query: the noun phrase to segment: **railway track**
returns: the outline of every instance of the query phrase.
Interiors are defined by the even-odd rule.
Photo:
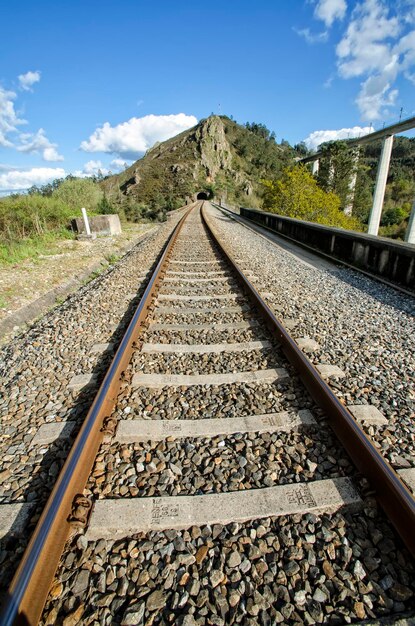
[[[373,490],[409,550],[414,553],[414,500],[409,490],[378,452],[351,413],[341,403],[252,286],[250,278],[222,248],[198,203],[178,225],[155,271],[68,458],[9,591],[2,623],[113,623],[130,624],[175,623],[192,624],[265,623],[340,623],[392,613],[395,602],[411,599],[411,581],[402,576],[385,589],[366,585],[369,567],[361,554],[370,549],[361,534],[374,534],[377,524],[386,524],[373,499]],[[344,598],[335,603],[332,590],[340,579]],[[340,373],[321,369],[326,378]],[[325,425],[325,416],[339,439]],[[303,343],[305,351],[312,349],[312,343]]]

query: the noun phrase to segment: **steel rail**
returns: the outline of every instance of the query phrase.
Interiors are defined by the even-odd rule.
[[[239,282],[265,321],[270,330],[280,343],[287,358],[296,370],[313,399],[324,411],[332,428],[357,468],[369,481],[375,491],[377,499],[408,549],[415,557],[415,498],[388,462],[379,452],[372,441],[365,433],[351,414],[337,397],[268,306],[237,264],[226,246],[222,243],[209,222],[202,204],[202,219],[214,241],[233,269]]]
[[[1,626],[23,625],[37,626],[63,550],[71,529],[69,518],[75,496],[82,493],[87,481],[104,435],[102,431],[104,419],[110,416],[116,401],[123,372],[127,367],[134,349],[134,345],[141,331],[153,299],[157,292],[166,269],[170,255],[184,222],[196,203],[194,203],[177,224],[169,238],[168,242],[108,370],[56,482],[12,581],[6,597],[0,619]]]

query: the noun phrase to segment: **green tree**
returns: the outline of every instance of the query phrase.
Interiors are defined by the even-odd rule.
[[[99,203],[103,197],[103,191],[99,186],[90,179],[86,178],[74,178],[70,179],[67,179],[53,192],[52,197],[64,203],[74,211],[78,211],[83,207],[90,211],[95,211]]]
[[[262,138],[275,143],[275,133],[267,128],[264,124],[252,122],[252,123],[246,122],[245,126],[249,131],[257,135]]]
[[[113,214],[117,212],[115,208],[108,199],[105,193],[105,191],[102,197],[99,201],[97,205],[97,212],[101,214]]]
[[[359,229],[359,222],[354,218],[349,217],[340,211],[340,199],[334,192],[327,192],[320,188],[317,182],[310,172],[302,165],[285,168],[279,180],[263,180],[264,189],[263,208],[281,215],[327,225],[351,229]]]
[[[321,187],[326,191],[332,191],[339,196],[342,208],[346,206],[348,202],[350,194],[349,185],[352,175],[356,172],[357,161],[348,145],[346,141],[331,141],[322,145],[320,149],[323,154],[320,160],[320,166],[317,179]]]
[[[304,141],[303,141],[294,145],[294,149],[297,154],[302,157],[308,156],[311,152],[307,146]]]

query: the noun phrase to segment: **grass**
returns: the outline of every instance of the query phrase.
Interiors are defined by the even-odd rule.
[[[104,257],[110,266],[114,264],[121,258],[120,255],[119,255],[115,253],[107,253],[109,254],[105,254]]]
[[[4,239],[0,241],[0,265],[12,265],[29,258],[35,259],[41,255],[54,253],[58,251],[55,244],[60,240],[74,238],[74,234],[66,229],[61,230],[49,232],[31,237],[26,237],[19,240],[9,241]]]
[[[87,278],[82,281],[82,285],[86,285],[92,281],[96,278],[100,276],[107,268],[107,266],[103,266],[102,268],[94,270],[91,274],[89,274]]]

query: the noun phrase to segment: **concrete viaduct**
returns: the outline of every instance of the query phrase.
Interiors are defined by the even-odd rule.
[[[368,234],[377,236],[378,232],[382,211],[386,185],[388,175],[394,135],[410,129],[415,128],[415,116],[401,122],[389,126],[382,129],[355,139],[348,140],[348,144],[351,148],[371,142],[378,139],[383,139],[382,149],[377,174],[373,202],[368,225]],[[414,201],[405,236],[405,241],[409,243],[415,244],[415,199]],[[323,155],[322,151],[299,160],[301,163],[313,163],[313,174],[317,174],[319,167],[319,160]],[[355,178],[350,184],[354,189]]]

